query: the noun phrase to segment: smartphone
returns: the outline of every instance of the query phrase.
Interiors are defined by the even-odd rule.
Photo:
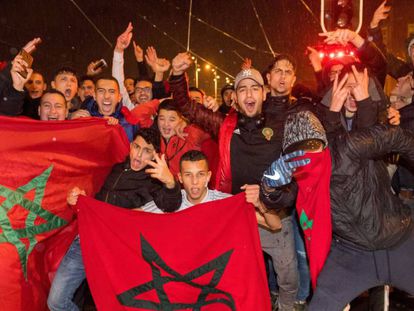
[[[103,69],[107,67],[108,67],[108,66],[105,60],[104,59],[100,59],[96,64],[94,68],[92,69],[95,71],[96,71],[102,68]]]
[[[27,64],[28,65],[26,69],[25,65],[23,71],[17,72],[25,79],[26,79],[28,74],[27,68],[32,68],[31,67],[33,62],[33,57],[28,53],[24,50],[22,50],[24,49],[20,50],[19,55],[23,57],[22,58]]]

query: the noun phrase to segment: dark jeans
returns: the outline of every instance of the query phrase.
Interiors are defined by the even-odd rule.
[[[353,299],[366,290],[373,287],[388,284],[414,295],[414,230],[412,230],[408,238],[402,243],[395,247],[383,250],[371,251],[365,251],[354,248],[349,243],[345,243],[337,239],[333,239],[330,253],[324,266],[322,271],[318,277],[317,286],[308,309],[310,311],[340,311]]]

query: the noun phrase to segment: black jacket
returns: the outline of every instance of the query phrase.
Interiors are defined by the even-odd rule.
[[[138,208],[150,201],[154,200],[156,206],[165,212],[171,212],[175,211],[180,207],[182,196],[178,182],[173,189],[166,188],[159,180],[151,178],[149,174],[145,173],[145,169],[139,171],[135,171],[130,168],[129,156],[124,163],[115,164],[110,174],[106,179],[104,184],[95,197],[98,200],[102,201],[125,208],[131,209]]]
[[[12,79],[10,73],[11,68],[11,64],[7,65],[0,73],[0,115],[12,116],[16,116],[21,114],[23,109],[23,104],[25,93],[24,91],[22,92],[15,90],[12,84]]]

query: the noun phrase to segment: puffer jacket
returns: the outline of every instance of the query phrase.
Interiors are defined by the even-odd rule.
[[[414,164],[414,134],[397,127],[389,127],[378,125],[350,134],[344,132],[335,139],[330,146],[332,157],[332,171],[330,188],[331,202],[331,211],[333,223],[333,232],[335,236],[352,243],[365,250],[375,250],[389,248],[401,242],[409,231],[412,230],[412,218],[410,208],[402,204],[398,197],[394,196],[391,191],[390,180],[385,164],[380,158],[391,152],[397,152],[409,162]]]

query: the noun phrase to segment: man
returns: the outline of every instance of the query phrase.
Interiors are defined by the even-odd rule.
[[[281,189],[292,181],[292,174],[298,183],[299,191],[296,208],[301,217],[301,224],[305,234],[313,284],[316,288],[308,310],[329,311],[342,310],[348,302],[365,290],[378,285],[391,284],[410,293],[414,293],[414,267],[411,263],[414,255],[414,237],[412,211],[391,193],[390,181],[383,161],[376,161],[380,157],[392,152],[399,152],[410,164],[414,164],[414,135],[397,127],[390,127],[379,125],[349,134],[343,129],[326,149],[327,141],[322,125],[310,112],[301,112],[288,117],[285,128],[283,148],[286,153],[298,150],[310,151],[302,158],[294,162],[296,155],[302,156],[304,152],[289,154],[278,159],[266,170],[261,189],[265,203],[274,197],[280,201]]]
[[[189,150],[180,158],[180,171],[178,175],[179,180],[183,187],[181,191],[182,195],[182,202],[180,207],[177,211],[183,210],[195,205],[216,200],[227,198],[232,195],[216,190],[208,189],[208,184],[212,175],[208,163],[206,155],[202,152],[197,150]],[[246,201],[255,205],[258,224],[272,231],[277,230],[281,228],[281,223],[280,219],[275,212],[267,209],[259,202],[259,189],[258,185],[245,185],[244,188],[246,195]],[[150,202],[143,207],[143,211],[158,213],[162,213],[162,210],[159,209],[154,202]]]
[[[51,87],[61,92],[65,97],[68,104],[69,110],[71,112],[79,108],[79,107],[73,105],[72,101],[77,94],[78,88],[78,81],[77,74],[75,70],[69,67],[61,67],[54,73],[53,79],[51,83]]]
[[[233,105],[234,97],[234,89],[233,85],[229,84],[226,84],[221,90],[221,94],[222,102],[220,106],[219,111],[225,114],[228,114]]]
[[[71,118],[86,117],[90,116],[97,117],[112,118],[117,120],[124,129],[129,141],[131,141],[137,129],[135,125],[130,124],[126,119],[122,109],[121,96],[118,81],[112,77],[101,77],[96,81],[95,98],[89,97],[83,104],[83,109],[77,111],[73,113]]]
[[[170,83],[174,99],[185,117],[210,133],[214,136],[219,132],[219,167],[217,173],[216,188],[221,191],[234,194],[241,192],[245,184],[259,184],[264,169],[273,161],[275,154],[280,154],[283,128],[285,114],[276,114],[276,109],[272,110],[272,115],[267,115],[264,111],[263,103],[266,98],[263,79],[260,73],[252,68],[242,71],[236,76],[235,83],[236,98],[239,111],[231,113],[223,120],[223,114],[211,112],[201,105],[189,100],[184,72],[191,63],[190,57],[185,53],[179,53],[173,61],[173,74],[170,79]],[[292,186],[290,200],[281,201],[268,207],[279,210],[282,221],[282,231],[274,233],[260,229],[262,248],[271,255],[278,275],[278,282],[280,289],[280,310],[293,310],[298,284],[297,265],[292,228],[292,222],[289,210],[293,205],[296,195],[295,186]],[[286,73],[282,72],[283,82],[279,83],[281,93],[287,94],[287,86],[292,87],[293,77],[287,85]],[[287,111],[287,100],[284,105],[280,111]],[[284,67],[283,71],[290,69]]]
[[[64,95],[60,92],[56,90],[51,90],[45,93],[44,93],[40,100],[40,103],[38,109],[38,115],[40,120],[45,121],[61,121],[65,120],[68,116],[68,112],[67,103]]]
[[[124,162],[114,166],[101,189],[94,197],[98,200],[129,209],[137,209],[153,199],[158,208],[165,212],[172,212],[178,209],[181,203],[181,196],[180,187],[169,170],[164,157],[159,157],[159,136],[156,130],[150,129],[142,129],[130,144],[130,153]],[[51,311],[64,310],[80,310],[71,300],[76,290],[85,278],[85,274],[80,247],[79,235],[77,236],[62,261],[54,278],[48,298],[48,306]],[[67,200],[69,205],[75,205],[79,195],[86,195],[84,190],[74,187],[68,194]]]
[[[198,103],[201,104],[204,102],[205,93],[200,89],[196,87],[192,86],[193,87],[189,87],[189,96],[191,100],[193,100]]]
[[[82,103],[83,102],[86,100],[86,98],[90,96],[93,97],[95,96],[95,84],[94,79],[88,76],[83,76],[85,77],[81,77],[80,81],[77,95],[78,95]]]
[[[47,84],[44,79],[43,75],[39,72],[34,71],[28,81],[25,84],[25,89],[28,90],[24,100],[23,111],[22,115],[35,119],[39,119],[38,110],[40,99],[47,88]]]

